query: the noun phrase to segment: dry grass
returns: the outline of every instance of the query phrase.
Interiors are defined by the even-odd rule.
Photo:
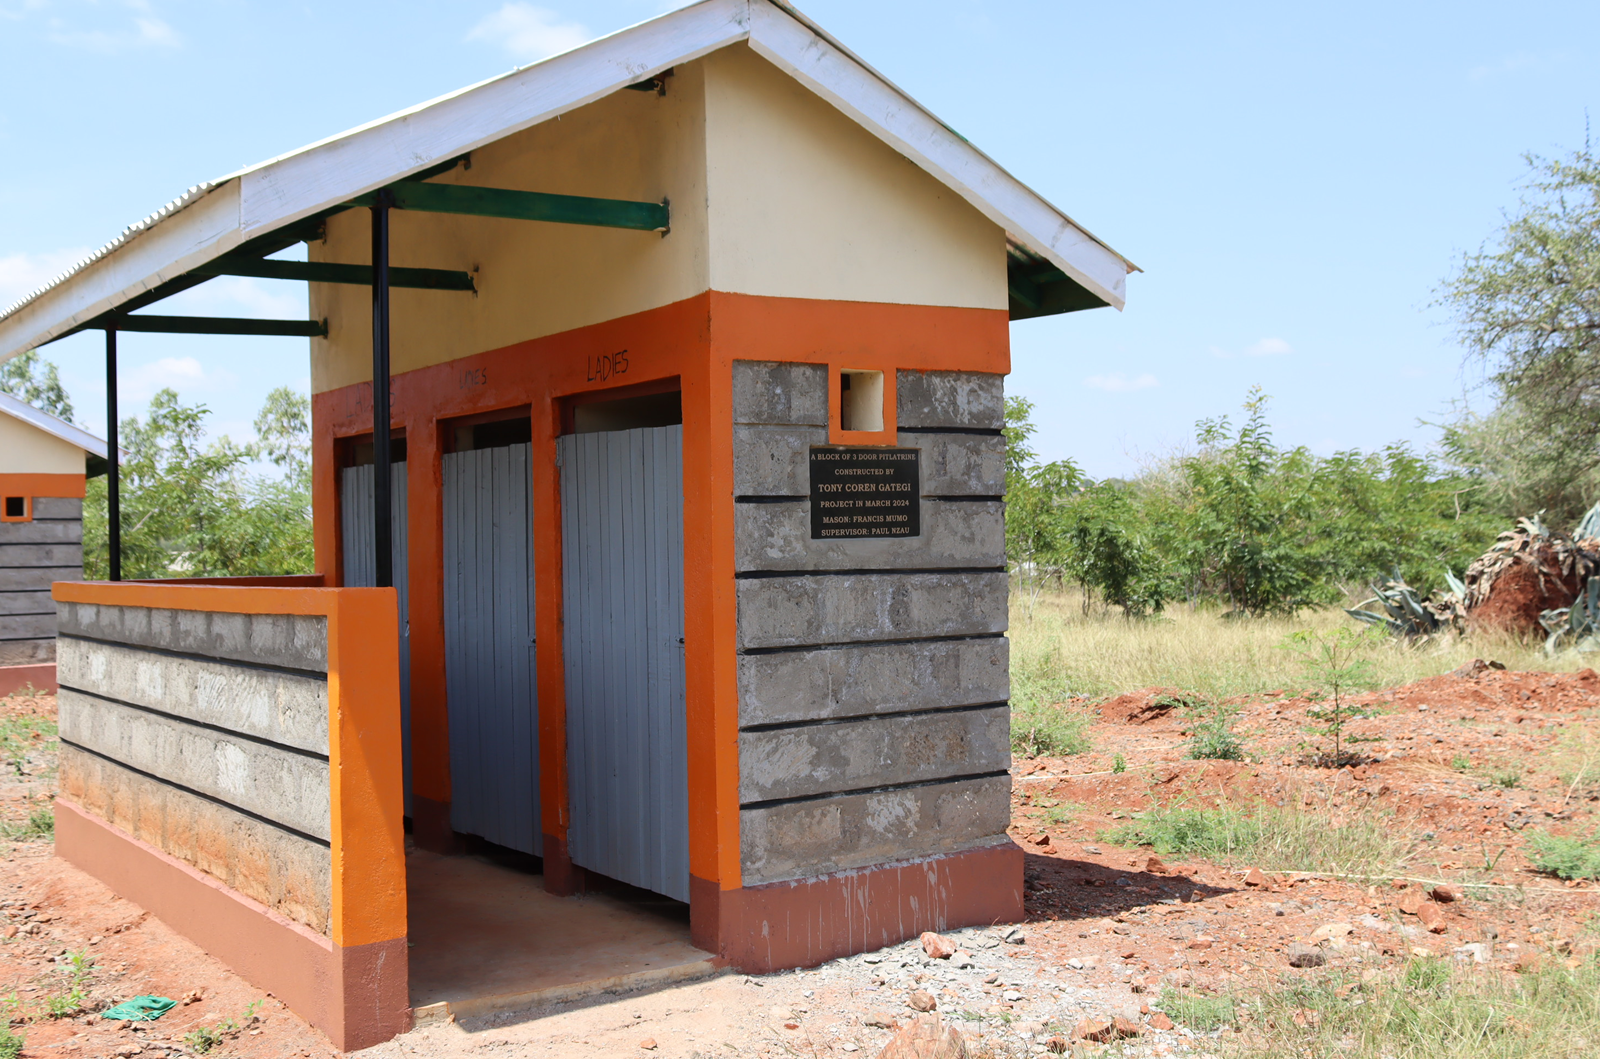
[[[1239,1000],[1236,1020],[1244,1032],[1221,1039],[1217,1051],[1239,1059],[1339,1056],[1360,1059],[1585,1059],[1600,1051],[1600,965],[1591,958],[1572,967],[1554,963],[1539,972],[1517,975],[1434,959],[1415,959],[1399,970],[1368,980],[1335,972],[1319,975],[1280,990]]]
[[[1033,601],[1013,595],[1010,636],[1013,644],[1013,672],[1027,677],[1048,675],[1065,693],[1101,697],[1151,686],[1177,687],[1214,699],[1304,686],[1299,658],[1281,646],[1290,634],[1300,630],[1324,630],[1358,624],[1336,608],[1304,611],[1292,618],[1224,619],[1218,611],[1175,606],[1157,618],[1130,621],[1115,613],[1084,613],[1078,594],[1044,592]],[[1370,658],[1382,687],[1395,686],[1452,670],[1476,657],[1498,660],[1514,670],[1575,671],[1595,664],[1596,656],[1564,655],[1546,659],[1540,642],[1448,638],[1411,647],[1399,641],[1375,642]]]

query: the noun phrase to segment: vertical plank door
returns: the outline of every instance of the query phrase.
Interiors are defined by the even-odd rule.
[[[567,702],[569,797],[568,851],[574,863],[628,883],[684,901],[689,897],[688,830],[684,664],[682,426],[670,426],[564,435],[558,442],[562,510],[564,666]]]
[[[530,460],[530,444],[523,443],[448,453],[442,458],[445,639],[452,796],[452,828],[522,852],[543,855],[539,800]]]

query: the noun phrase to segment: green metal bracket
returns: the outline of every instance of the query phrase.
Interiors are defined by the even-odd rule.
[[[646,231],[667,231],[670,226],[670,210],[665,201],[659,203],[595,198],[482,187],[412,182],[408,181],[391,185],[395,207],[409,210],[619,228]],[[352,201],[351,206],[372,205],[374,195],[364,195]]]
[[[229,255],[190,269],[191,274],[213,276],[222,275],[370,286],[374,279],[371,265],[273,260]],[[474,291],[475,287],[470,272],[437,269],[396,267],[390,269],[390,286],[407,288],[460,291]]]
[[[203,317],[107,314],[98,318],[91,326],[96,329],[128,332],[295,337],[326,337],[328,332],[326,320],[278,320],[224,317]]]

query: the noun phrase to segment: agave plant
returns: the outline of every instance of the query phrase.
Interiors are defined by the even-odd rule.
[[[1580,593],[1571,606],[1542,612],[1538,620],[1549,634],[1545,646],[1546,653],[1550,656],[1566,648],[1585,653],[1600,650],[1600,606],[1600,576],[1590,576],[1587,581],[1584,591]]]
[[[1347,608],[1346,613],[1364,623],[1381,626],[1393,634],[1408,639],[1424,638],[1449,629],[1459,629],[1464,619],[1463,597],[1466,587],[1447,569],[1444,574],[1451,590],[1439,596],[1423,598],[1410,586],[1406,584],[1397,570],[1386,582],[1370,584],[1375,595],[1356,608]],[[1375,604],[1382,608],[1383,614],[1367,608]]]

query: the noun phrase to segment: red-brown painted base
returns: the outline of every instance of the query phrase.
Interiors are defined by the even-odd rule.
[[[924,932],[1021,920],[1023,916],[1023,850],[1009,843],[948,855],[855,870],[813,878],[723,891],[707,880],[691,877],[691,943],[715,953],[743,972],[756,973],[815,965],[830,959],[883,948]]]
[[[37,691],[58,691],[56,663],[52,663],[6,666],[0,667],[0,698],[30,686]]]
[[[358,1050],[386,1041],[410,1028],[406,938],[346,948],[290,920],[62,799],[56,800],[56,854],[100,879],[124,898],[146,909],[264,991],[269,991],[322,1032],[341,1050]]]
[[[545,833],[543,837],[543,877],[546,891],[556,896],[570,896],[587,891],[587,874],[585,869],[573,863],[563,839]]]
[[[440,801],[413,794],[411,809],[412,837],[418,847],[427,851],[446,855],[460,852],[460,842],[451,826],[450,803]]]

